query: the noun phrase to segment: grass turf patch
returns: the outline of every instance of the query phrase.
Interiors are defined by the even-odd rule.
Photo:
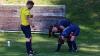
[[[77,42],[79,47],[79,52],[77,53],[70,53],[66,50],[68,49],[67,44],[64,44],[62,47],[61,51],[59,52],[55,52],[56,47],[57,43],[57,38],[51,37],[52,38],[48,38],[48,35],[42,34],[32,34],[33,48],[38,52],[37,56],[100,56],[100,41],[99,43],[100,38],[96,37],[100,35],[96,35],[91,33],[87,35],[85,37],[85,33],[86,35],[87,33],[87,32],[84,32],[83,34],[82,32],[78,38]],[[25,51],[26,53],[25,48],[25,39],[23,34],[21,33],[0,33],[0,40],[1,38],[0,43],[1,43],[0,46],[0,56],[24,56],[26,55]],[[10,40],[11,42],[11,47],[7,47],[7,40]],[[91,34],[93,35],[91,36],[90,36]]]

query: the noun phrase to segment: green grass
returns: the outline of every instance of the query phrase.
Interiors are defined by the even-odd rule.
[[[88,0],[34,0],[35,4],[50,5],[57,5],[61,4],[62,5],[66,5],[66,13],[65,17],[69,18],[71,21],[79,25],[81,29],[81,31],[80,35],[77,40],[77,41],[79,48],[79,53],[74,54],[67,52],[68,47],[67,49],[66,43],[63,47],[61,51],[62,52],[57,53],[53,51],[56,49],[57,39],[55,38],[48,38],[48,36],[47,35],[37,34],[32,34],[33,36],[33,49],[34,47],[36,51],[39,52],[38,56],[100,56],[100,5],[99,7],[100,3],[100,0],[90,0],[92,1]],[[21,34],[23,33],[0,33],[0,56],[25,56],[25,42],[24,35]],[[11,47],[7,47],[6,44],[7,40],[11,40],[12,47],[11,45]],[[16,2],[13,0],[8,0],[7,3],[9,4],[13,3],[16,4],[17,2]],[[21,2],[25,3],[26,1],[27,0],[22,0],[20,1],[18,0],[18,3],[19,5]]]
[[[98,32],[92,32],[86,31],[82,31],[80,35],[77,40],[77,41],[79,48],[79,52],[77,53],[69,53],[67,50],[68,48],[66,44],[64,44],[61,50],[61,52],[54,52],[56,48],[57,42],[57,38],[51,37],[52,38],[48,38],[48,35],[42,34],[32,34],[33,38],[32,36],[33,40],[32,38],[33,44],[33,48],[38,52],[37,56],[100,56],[100,38],[99,38],[100,36]],[[27,55],[25,53],[25,39],[23,34],[21,33],[0,33],[0,56],[23,56]],[[7,47],[7,40],[10,40],[11,42],[11,47]]]

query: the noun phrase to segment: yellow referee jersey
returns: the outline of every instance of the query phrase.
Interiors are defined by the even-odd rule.
[[[30,10],[26,7],[23,8],[22,9],[21,7],[20,12],[21,24],[25,26],[29,25],[29,23],[27,19],[28,14],[30,17],[31,13],[30,15]]]

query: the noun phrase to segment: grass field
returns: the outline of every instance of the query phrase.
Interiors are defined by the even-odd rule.
[[[44,1],[40,0],[34,0],[35,2],[35,4],[50,5],[52,4],[53,5],[57,5],[61,4],[66,5],[66,13],[65,17],[69,18],[71,21],[79,25],[81,29],[81,31],[80,35],[77,40],[77,41],[79,48],[79,52],[77,53],[72,54],[72,53],[67,52],[68,47],[67,49],[67,47],[65,43],[62,49],[61,52],[54,52],[55,48],[56,50],[57,38],[51,37],[53,38],[48,38],[48,36],[43,34],[32,34],[33,36],[33,47],[39,54],[36,56],[100,56],[100,0],[90,0],[92,1],[88,0],[42,0]],[[24,35],[21,33],[0,33],[0,56],[25,56],[25,42]],[[9,4],[13,4],[11,3],[17,4],[15,3],[20,4],[21,2],[22,1],[24,3],[27,1],[25,0],[20,0],[20,1],[18,0],[14,1],[16,0],[11,1],[13,0],[7,0],[8,5]],[[11,47],[7,47],[7,40],[10,40],[11,42]]]
[[[77,53],[69,53],[67,50],[68,48],[66,44],[64,44],[61,50],[61,52],[54,52],[56,48],[57,40],[58,39],[54,37],[48,38],[48,35],[42,34],[32,34],[33,38],[33,48],[38,52],[37,56],[100,56],[100,37],[99,33],[95,32],[91,32],[87,31],[85,33],[85,30],[83,34],[82,32],[78,38],[77,42],[79,47],[79,52]],[[21,33],[0,33],[0,56],[25,56],[25,39],[23,34]],[[7,47],[7,41],[10,40],[11,42],[11,47]]]

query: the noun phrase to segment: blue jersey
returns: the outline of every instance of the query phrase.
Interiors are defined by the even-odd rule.
[[[61,34],[61,36],[68,37],[72,31],[74,33],[74,37],[75,36],[79,35],[80,29],[77,25],[73,24],[71,24],[65,28]]]

